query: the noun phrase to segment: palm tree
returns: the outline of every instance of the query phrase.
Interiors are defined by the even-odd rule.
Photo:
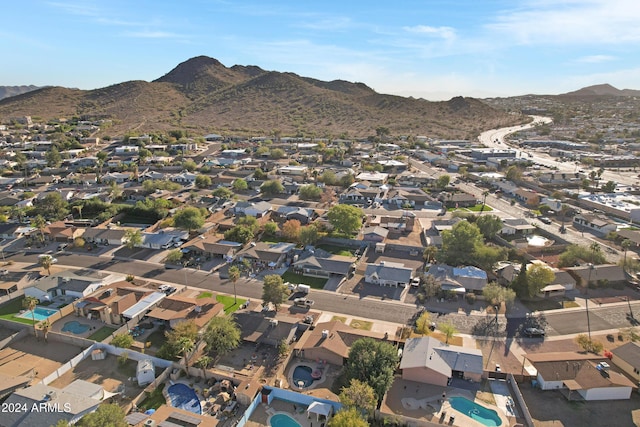
[[[81,220],[82,220],[82,213],[83,205],[79,204],[81,205],[76,205],[71,208],[77,211],[79,215]]]
[[[240,277],[240,271],[238,267],[236,266],[231,266],[229,269],[228,273],[229,279],[233,284],[234,290],[234,305],[237,304],[236,282]]]
[[[627,239],[624,239],[621,243],[621,245],[624,250],[624,254],[623,269],[626,269],[626,265],[627,253],[628,249],[630,248],[632,244],[631,240]]]
[[[183,356],[185,363],[185,368],[187,375],[189,374],[188,367],[189,369],[188,360],[188,353],[192,351],[195,346],[195,341],[188,337],[182,337],[177,341],[176,346],[179,352],[183,354]]]
[[[42,255],[39,259],[40,266],[44,269],[47,270],[48,275],[51,275],[50,269],[53,264],[55,263],[54,258],[50,255]]]
[[[22,307],[27,310],[31,311],[32,320],[33,322],[34,334],[37,339],[37,335],[34,308],[35,309],[39,301],[37,298],[30,296],[25,296],[24,300],[22,302]]]
[[[50,326],[50,322],[47,320],[43,320],[45,321],[40,322],[39,326],[43,333],[44,341],[47,342],[48,333],[51,325]]]
[[[44,229],[45,229],[47,225],[46,221],[43,216],[39,215],[37,215],[32,221],[32,226],[38,230],[41,243],[44,243]]]
[[[596,242],[594,242],[589,246],[592,253],[592,257],[591,262],[593,263],[595,260],[595,256],[601,252],[601,248],[599,244]]]
[[[436,246],[431,245],[426,247],[425,248],[423,252],[423,257],[424,261],[428,263],[432,262],[435,258],[437,254],[438,250]]]
[[[446,340],[445,345],[448,345],[449,340],[459,331],[455,328],[455,326],[450,323],[446,322],[448,323],[442,323],[438,325],[438,329],[445,335]]]
[[[482,214],[485,208],[486,203],[486,199],[489,193],[488,191],[485,191],[481,194],[483,195],[483,199],[482,206],[480,212],[480,214]]]
[[[206,355],[202,355],[195,363],[195,367],[196,366],[202,369],[203,372],[203,376],[206,382],[207,379],[206,373],[207,371],[206,370],[213,360],[210,356]]]

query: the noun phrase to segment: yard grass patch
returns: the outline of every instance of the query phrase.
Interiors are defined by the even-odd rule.
[[[158,409],[162,405],[167,403],[162,393],[165,383],[160,383],[157,388],[150,393],[149,392],[148,396],[137,406],[144,411],[151,409]]]
[[[208,291],[203,291],[205,292],[201,292],[196,298],[196,299],[209,298],[213,297],[213,293]]]
[[[372,329],[373,323],[374,322],[358,319],[353,319],[350,324],[350,326],[356,329],[369,331]]]
[[[573,308],[580,307],[580,305],[574,301],[563,301],[563,307],[566,308]]]
[[[322,245],[317,245],[317,248],[321,249],[335,255],[348,256],[353,256],[353,251],[344,248],[339,246],[326,244],[320,244]]]
[[[235,312],[246,300],[241,298],[237,298],[237,302],[234,302],[234,297],[225,295],[217,295],[215,300],[223,304],[225,313],[228,314]]]
[[[342,323],[346,323],[347,318],[343,316],[339,316],[335,315],[332,317],[332,321],[337,321]]]
[[[482,207],[483,205],[481,204],[477,204],[477,205],[465,208],[466,210],[474,212],[478,212],[482,211],[484,212],[488,212],[493,210],[490,206],[486,205],[484,205],[484,210]]]
[[[561,301],[554,300],[548,299],[541,299],[539,300],[526,300],[521,302],[532,312],[537,311],[542,311],[559,309],[563,308]]]
[[[295,273],[288,269],[282,276],[283,281],[298,284],[304,284],[308,285],[312,288],[317,289],[323,289],[328,279],[322,278],[310,277],[304,276],[300,274]]]
[[[107,326],[103,326],[95,332],[95,333],[88,337],[89,340],[93,340],[98,342],[102,342],[105,338],[109,337],[112,333],[116,331],[116,328],[109,327]]]
[[[25,309],[22,305],[22,301],[24,300],[24,296],[9,301],[6,303],[0,306],[0,318],[24,324],[33,325],[34,321],[30,319],[18,317],[20,311]],[[35,323],[38,323],[37,319]]]

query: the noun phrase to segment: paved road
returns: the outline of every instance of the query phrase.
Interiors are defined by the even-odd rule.
[[[64,253],[58,253],[56,257],[60,266],[64,265],[134,275],[164,282],[186,285],[229,294],[233,294],[233,287],[228,281],[220,280],[217,275],[191,269],[167,270],[161,265],[135,260],[118,260],[102,257]],[[405,324],[420,311],[416,306],[395,301],[384,301],[350,295],[346,296],[332,292],[313,290],[314,309],[389,322]],[[607,307],[594,307],[590,310],[592,331],[627,327],[632,326],[626,316],[630,309],[624,304]],[[566,312],[546,314],[550,335],[560,335],[586,332],[586,316],[584,310],[574,310]],[[454,324],[461,333],[473,333],[481,325],[487,324],[493,320],[493,316],[458,314],[458,313],[443,314],[434,320],[438,322],[448,321]],[[261,300],[263,282],[253,279],[237,281],[236,288],[238,295],[255,300]],[[499,321],[502,328],[506,328],[508,336],[514,336],[526,319],[517,315],[506,319],[501,315]],[[8,260],[37,264],[38,254],[15,253],[7,256]],[[426,307],[431,311],[449,311],[450,307],[440,306],[436,303]],[[640,301],[632,302],[633,311],[640,317]]]

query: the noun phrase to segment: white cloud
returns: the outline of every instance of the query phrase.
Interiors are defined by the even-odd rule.
[[[611,61],[616,60],[617,58],[613,56],[609,55],[588,55],[590,56],[585,56],[577,59],[577,62],[586,63],[599,63]]]
[[[143,30],[142,31],[128,32],[124,32],[123,35],[127,37],[149,39],[183,39],[187,36],[179,34],[170,32],[161,31]]]
[[[448,40],[452,40],[456,38],[456,31],[453,27],[444,26],[436,27],[424,25],[419,25],[411,27],[402,27],[406,32],[418,34],[422,34],[442,38]]]
[[[488,29],[496,32],[503,37],[514,40],[521,44],[617,44],[640,42],[640,9],[636,0],[527,0],[519,8],[502,11],[495,17],[495,21],[486,25]]]

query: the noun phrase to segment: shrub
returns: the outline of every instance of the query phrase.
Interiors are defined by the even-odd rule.
[[[465,298],[468,304],[473,305],[476,301],[476,295],[472,293],[469,293],[465,295]]]

